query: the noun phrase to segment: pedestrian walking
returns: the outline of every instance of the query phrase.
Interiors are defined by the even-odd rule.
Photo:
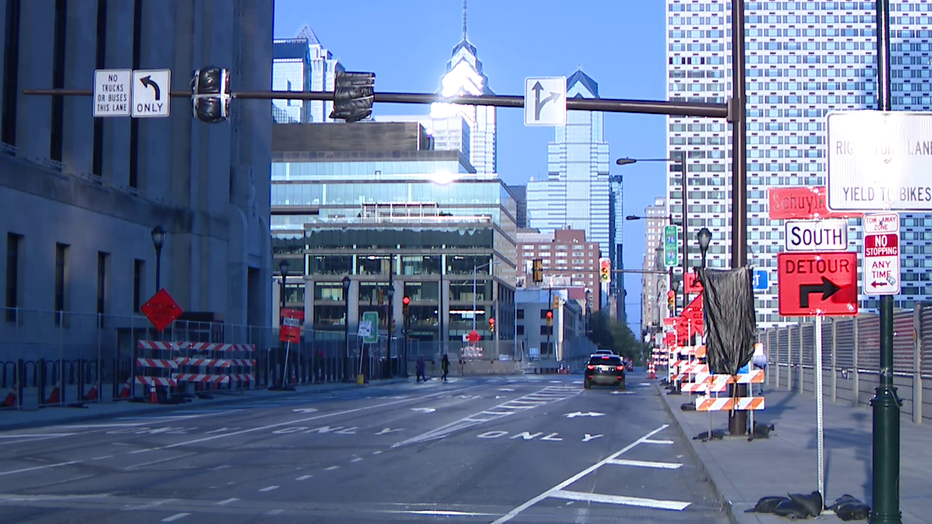
[[[425,373],[425,369],[426,365],[424,360],[422,356],[419,356],[416,363],[416,382],[420,382],[422,378],[425,382],[427,381]]]
[[[443,354],[442,359],[441,365],[442,371],[442,379],[445,383],[447,381],[447,377],[449,370],[450,366],[450,362],[447,354]]]

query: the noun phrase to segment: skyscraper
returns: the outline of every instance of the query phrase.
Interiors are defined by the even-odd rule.
[[[757,294],[758,324],[764,328],[785,320],[777,314],[776,254],[784,250],[783,222],[769,219],[768,187],[817,186],[826,185],[826,113],[835,110],[876,109],[877,83],[875,2],[746,2],[746,6],[748,233],[748,264],[770,271],[770,288]],[[724,103],[731,94],[729,41],[730,2],[726,0],[667,0],[667,53],[668,99]],[[687,161],[689,231],[697,231],[705,225],[714,233],[708,259],[711,267],[730,267],[730,131],[725,121],[682,117],[668,117],[668,153],[685,150]],[[932,106],[928,39],[931,33],[928,2],[896,2],[891,11],[893,110],[929,110]],[[896,307],[909,307],[932,296],[932,284],[920,281],[922,269],[932,262],[925,239],[932,231],[927,215],[903,215],[902,295],[895,298]],[[682,218],[682,193],[678,174],[672,166],[668,176],[668,206],[676,221]],[[861,231],[856,219],[849,222],[849,237],[860,250]],[[698,264],[699,252],[695,238],[688,239],[691,264]],[[879,301],[873,298],[862,301],[862,308],[877,308]]]
[[[610,257],[614,247],[610,246],[609,221],[610,208],[609,187],[609,144],[603,140],[603,114],[598,112],[570,111],[567,115],[567,126],[555,128],[555,140],[548,145],[548,178],[544,180],[530,180],[527,185],[528,226],[546,232],[551,232],[566,227],[584,230],[589,241],[599,243],[602,257]],[[567,81],[567,98],[598,98],[598,84],[579,69]]]
[[[272,86],[273,90],[298,91],[333,91],[335,76],[343,67],[330,51],[324,48],[309,25],[305,24],[294,38],[278,39],[273,40],[273,63]],[[329,116],[332,109],[332,101],[273,100],[273,113],[276,123],[313,123],[334,121]]]
[[[431,104],[430,115],[434,122],[432,131],[439,149],[454,146],[463,142],[463,136],[466,131],[460,121],[460,117],[464,120],[468,129],[469,160],[479,173],[497,173],[496,110],[495,106],[473,106],[442,103]],[[463,27],[463,40],[454,47],[451,59],[447,62],[446,71],[441,80],[440,95],[447,97],[466,95],[478,96],[494,94],[488,86],[488,79],[482,70],[482,63],[478,60],[476,47],[467,40],[466,4],[464,0]],[[451,137],[445,135],[453,133]]]
[[[656,330],[661,327],[662,319],[665,315],[665,308],[661,306],[667,290],[667,278],[663,275],[644,273],[641,279],[641,323],[642,333],[646,333],[652,325]],[[646,226],[646,233],[645,252],[642,267],[643,271],[653,271],[662,269],[662,261],[657,260],[660,256],[658,252],[662,247],[662,236],[664,227],[667,223],[665,198],[654,198],[654,204],[645,208]]]

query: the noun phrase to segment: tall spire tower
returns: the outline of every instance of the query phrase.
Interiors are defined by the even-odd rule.
[[[478,173],[495,173],[497,169],[496,118],[496,108],[492,106],[475,106],[461,105],[438,102],[431,105],[431,117],[438,120],[461,118],[468,127],[469,134],[468,141],[469,152],[463,150]],[[467,0],[463,0],[463,29],[462,40],[453,49],[452,56],[446,66],[446,71],[441,80],[440,94],[444,97],[467,95],[479,96],[485,94],[494,94],[488,86],[488,79],[482,71],[482,63],[478,60],[476,47],[467,40]],[[448,128],[458,127],[449,122]],[[458,128],[463,128],[461,123]]]

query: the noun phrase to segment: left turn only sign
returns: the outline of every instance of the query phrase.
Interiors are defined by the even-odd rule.
[[[171,70],[132,70],[132,117],[140,118],[151,117],[170,117]]]

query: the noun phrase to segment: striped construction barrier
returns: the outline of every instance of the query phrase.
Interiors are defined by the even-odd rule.
[[[173,378],[179,382],[186,382],[202,384],[224,384],[229,383],[230,377],[226,375],[213,375],[205,374],[183,373],[176,373]]]
[[[724,397],[718,398],[705,396],[696,399],[696,411],[728,411],[737,410],[741,411],[756,410],[762,410],[765,408],[764,397],[740,397],[736,398],[728,397]]]
[[[253,352],[255,351],[255,344],[236,344],[216,343],[194,342],[179,342],[178,344],[180,348],[186,350],[188,349],[196,351],[218,351],[225,352],[230,351]]]
[[[174,360],[146,358],[137,358],[137,366],[161,369],[177,369],[178,365]]]
[[[159,377],[140,376],[136,376],[136,383],[144,385],[165,386],[175,387],[177,383],[173,378]]]
[[[178,345],[173,342],[168,342],[152,341],[140,340],[138,343],[139,348],[143,349],[152,350],[164,350],[175,351],[179,349]]]
[[[708,391],[708,383],[711,375],[707,374],[696,374],[692,382],[686,382],[681,385],[681,391],[691,393],[703,393]]]

